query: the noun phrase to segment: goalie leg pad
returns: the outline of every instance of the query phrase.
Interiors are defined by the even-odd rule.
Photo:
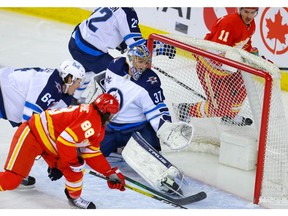
[[[140,145],[132,136],[122,152],[122,155],[127,164],[134,170],[146,181],[155,188],[163,191],[167,191],[167,187],[164,185],[162,183],[166,178],[174,182],[174,178],[181,175],[180,171],[169,162],[165,164],[166,160],[160,153],[154,152],[152,146],[148,146],[151,147],[153,151],[147,151],[146,148],[143,148],[142,143]]]

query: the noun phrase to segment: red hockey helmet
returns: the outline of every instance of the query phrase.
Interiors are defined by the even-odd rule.
[[[93,103],[103,114],[107,113],[114,114],[118,112],[120,108],[119,103],[116,98],[112,95],[107,93],[103,93],[97,97]]]

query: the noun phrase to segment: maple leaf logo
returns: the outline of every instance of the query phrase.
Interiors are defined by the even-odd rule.
[[[266,19],[266,25],[269,30],[267,34],[267,38],[273,40],[271,39],[275,39],[274,50],[275,52],[277,44],[277,39],[280,43],[285,44],[286,44],[286,40],[285,35],[288,34],[288,25],[286,24],[282,25],[282,20],[283,18],[279,10],[277,14],[276,13],[274,22],[269,18],[270,19]]]

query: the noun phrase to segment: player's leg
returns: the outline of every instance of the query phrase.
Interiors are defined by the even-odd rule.
[[[33,135],[30,131],[30,129],[27,123],[23,123],[17,130],[13,138],[7,158],[4,168],[6,170],[0,179],[0,184],[3,190],[12,190],[18,187],[24,177],[27,177],[34,163],[35,158],[43,152],[42,147],[38,144]],[[12,171],[13,175],[10,173]]]

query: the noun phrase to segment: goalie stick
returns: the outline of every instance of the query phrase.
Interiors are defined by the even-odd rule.
[[[126,180],[146,190],[164,198],[165,199],[175,203],[179,205],[185,205],[189,204],[203,200],[207,197],[207,194],[203,191],[197,193],[189,196],[188,197],[180,198],[173,198],[166,195],[145,185],[130,178],[126,176],[124,176]]]
[[[166,204],[168,204],[174,207],[182,209],[187,209],[187,208],[181,205],[174,202],[161,197],[154,194],[149,193],[140,189],[127,184],[125,184],[125,187],[129,189],[144,195],[146,196],[162,202]],[[94,176],[99,177],[99,178],[107,180],[107,177],[106,177],[102,174],[89,170],[85,170],[89,172],[87,173],[90,174]],[[127,178],[124,175],[125,179]]]
[[[172,79],[175,82],[186,89],[190,91],[195,95],[204,100],[206,100],[206,97],[199,93],[195,90],[185,84],[177,79],[173,76],[169,74],[160,68],[159,67],[151,66],[165,76]]]

